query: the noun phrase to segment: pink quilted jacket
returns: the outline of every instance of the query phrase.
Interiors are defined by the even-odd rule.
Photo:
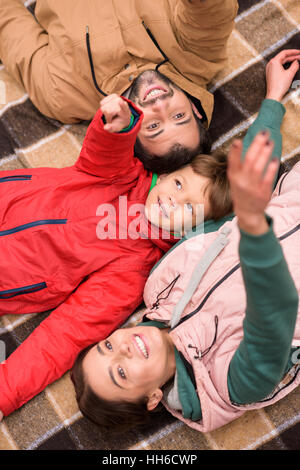
[[[144,292],[144,298],[147,309],[147,317],[154,320],[163,320],[178,323],[179,318],[173,319],[182,309],[181,319],[192,312],[197,311],[170,332],[177,348],[192,365],[197,386],[197,390],[201,405],[202,417],[201,421],[196,422],[184,419],[181,413],[171,408],[167,403],[163,403],[172,414],[199,431],[208,432],[226,424],[242,415],[246,410],[260,408],[274,403],[292,391],[300,382],[299,366],[296,364],[278,388],[266,401],[245,406],[231,404],[227,386],[227,378],[230,362],[243,337],[243,322],[246,306],[246,295],[239,263],[238,248],[240,235],[236,218],[222,226],[218,232],[197,235],[188,239],[166,255],[154,270],[148,279]],[[300,162],[287,174],[283,175],[277,184],[267,211],[274,221],[274,232],[279,239],[298,292],[300,291]],[[204,267],[199,269],[199,262],[217,240],[221,233],[218,244],[219,254]],[[192,287],[193,294],[189,300],[184,299],[184,292],[197,277],[202,276],[201,281]],[[300,346],[300,316],[299,313],[294,335],[293,346]],[[206,352],[201,359],[195,357],[195,349],[189,348],[190,344],[198,346],[199,351]]]

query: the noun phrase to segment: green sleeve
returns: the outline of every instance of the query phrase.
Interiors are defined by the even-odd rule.
[[[267,217],[270,226],[268,232],[260,236],[249,235],[241,230],[239,252],[247,299],[246,315],[243,324],[244,336],[230,363],[228,375],[228,388],[230,397],[233,403],[242,404],[254,403],[261,400],[271,393],[283,377],[289,358],[298,309],[298,294],[291,276],[280,245],[273,231],[271,218]]]
[[[274,147],[272,157],[276,157],[280,159],[282,151],[282,142],[281,127],[282,121],[286,111],[284,107],[280,102],[270,99],[266,99],[262,102],[260,110],[257,117],[253,123],[249,128],[243,140],[243,156],[244,156],[255,137],[258,133],[264,130],[268,130],[270,133],[270,138],[274,143]]]
[[[281,161],[282,145],[281,124],[286,111],[283,105],[277,101],[269,99],[265,99],[262,103],[260,110],[257,117],[253,123],[249,128],[243,140],[243,152],[242,157],[243,159],[249,147],[258,133],[264,130],[270,131],[270,138],[274,144],[274,148],[270,159],[277,157]]]

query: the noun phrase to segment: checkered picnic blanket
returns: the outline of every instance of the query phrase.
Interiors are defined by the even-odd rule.
[[[103,449],[197,450],[232,449],[297,449],[300,436],[300,388],[275,405],[261,410],[248,412],[239,419],[211,433],[202,434],[189,428],[165,412],[154,418],[146,430],[134,430],[116,440],[84,418],[78,410],[69,374],[67,372],[61,379],[49,386],[39,395],[0,423],[0,449],[76,450]],[[227,150],[233,138],[243,136],[255,118],[265,94],[265,68],[267,61],[283,49],[300,47],[300,0],[239,0],[240,8],[228,46],[229,60],[226,67],[209,87],[215,96],[215,108],[212,121],[211,132],[215,149]],[[24,90],[9,75],[0,63],[0,170],[46,166],[61,167],[72,165],[78,156],[88,123],[73,125],[63,125],[40,114],[32,104]],[[283,125],[283,159],[288,159],[300,153],[300,126],[299,122],[300,100],[300,73],[295,78],[294,86],[282,101],[287,111]],[[17,347],[50,312],[17,316],[8,315],[0,318],[0,340],[5,344],[7,356]],[[138,311],[130,320],[135,323],[143,313]],[[26,7],[34,9],[34,2],[26,0]]]

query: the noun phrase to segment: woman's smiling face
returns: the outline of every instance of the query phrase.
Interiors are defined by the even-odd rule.
[[[161,387],[175,374],[175,357],[173,343],[167,329],[161,330],[155,327],[139,326],[131,328],[122,328],[117,330],[105,340],[101,341],[90,350],[83,361],[83,369],[85,377],[93,391],[101,398],[111,401],[130,401],[134,402],[143,397],[148,397],[148,409],[153,409],[159,402],[162,397]]]

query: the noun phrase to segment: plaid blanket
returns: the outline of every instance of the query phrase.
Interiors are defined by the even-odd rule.
[[[262,410],[248,412],[239,419],[211,433],[202,434],[187,427],[166,412],[156,416],[145,430],[134,430],[116,440],[84,418],[78,410],[69,372],[27,404],[2,421],[0,425],[0,449],[74,450],[103,449],[111,451],[115,449],[129,450],[138,449],[159,450],[272,449],[297,449],[300,436],[300,389],[296,389],[293,393],[277,404]],[[226,67],[209,87],[215,96],[215,108],[212,121],[211,130],[215,149],[220,148],[227,150],[233,138],[243,136],[255,118],[265,94],[265,67],[267,62],[282,49],[300,48],[300,4],[298,0],[239,0],[240,6],[234,30],[229,41],[229,60]],[[0,62],[0,170],[46,166],[61,167],[72,165],[78,156],[88,123],[65,125],[42,116],[32,104],[24,90],[11,78]],[[298,73],[292,88],[283,101],[287,111],[283,125],[283,159],[287,160],[300,153],[299,111],[300,107],[300,74]],[[0,317],[0,344],[5,345],[7,357],[25,339],[50,312],[39,314]],[[142,310],[133,315],[129,322],[136,323],[142,315]],[[27,0],[26,6],[33,10],[35,3]]]

